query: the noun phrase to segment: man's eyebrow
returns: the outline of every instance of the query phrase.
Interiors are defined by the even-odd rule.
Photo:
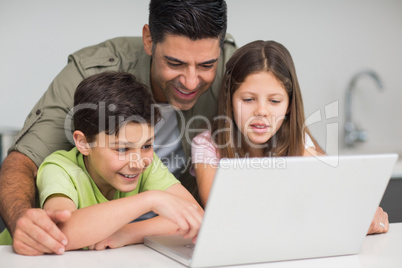
[[[179,63],[184,64],[186,63],[176,58],[169,56],[164,56],[165,59],[169,61],[173,61]]]
[[[182,64],[186,64],[186,63],[176,58],[169,56],[165,56],[163,57],[167,60],[176,62]],[[206,65],[214,63],[218,61],[218,58],[214,59],[212,59],[198,64],[201,65],[205,65],[206,63]]]

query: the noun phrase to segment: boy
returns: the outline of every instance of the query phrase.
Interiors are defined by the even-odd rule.
[[[68,239],[64,242],[66,251],[86,247],[96,249],[113,248],[135,243],[140,243],[146,235],[177,233],[193,238],[197,235],[202,219],[202,210],[190,193],[180,184],[161,162],[153,151],[154,126],[160,117],[159,110],[153,107],[154,101],[147,88],[136,80],[132,74],[120,72],[106,72],[89,77],[80,83],[74,95],[74,131],[73,136],[76,147],[69,151],[56,151],[44,160],[38,171],[37,182],[40,198],[40,205],[46,210],[63,210],[71,214],[71,218],[59,226]],[[144,221],[143,228],[133,228],[127,223],[152,210],[162,216]],[[61,247],[57,254],[61,254],[65,251]],[[36,243],[27,239],[25,244]]]

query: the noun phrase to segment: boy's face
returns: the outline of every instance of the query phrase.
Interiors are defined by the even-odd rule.
[[[186,37],[174,35],[167,35],[162,43],[157,43],[152,56],[151,75],[151,83],[154,97],[157,102],[167,102],[181,110],[189,110],[194,106],[197,100],[212,84],[215,79],[220,51],[219,38],[206,38],[194,41]],[[148,50],[147,53],[151,54],[152,52]]]
[[[108,135],[104,132],[97,134],[95,142],[91,147],[85,161],[86,168],[96,184],[106,198],[112,199],[114,195],[115,189],[124,192],[128,192],[133,190],[137,187],[139,175],[152,163],[153,155],[154,128],[149,125],[129,122],[120,129],[118,135]]]

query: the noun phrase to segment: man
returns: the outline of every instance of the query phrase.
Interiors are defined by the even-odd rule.
[[[0,212],[13,238],[13,247],[16,252],[27,255],[38,255],[46,253],[57,253],[64,250],[66,239],[55,224],[67,220],[71,215],[65,211],[46,211],[35,208],[35,178],[38,167],[46,156],[59,149],[69,150],[73,145],[69,139],[72,130],[67,115],[73,105],[73,95],[78,84],[86,77],[103,71],[125,71],[134,74],[140,81],[149,87],[157,103],[169,103],[178,111],[174,112],[170,107],[162,107],[162,112],[167,109],[165,121],[156,126],[156,135],[159,139],[159,150],[155,148],[156,153],[163,159],[163,155],[169,160],[174,156],[183,156],[174,163],[169,162],[171,171],[179,178],[184,186],[196,195],[195,180],[189,176],[186,160],[190,153],[191,136],[187,130],[198,128],[204,121],[191,120],[194,116],[211,117],[216,113],[217,99],[225,64],[236,48],[233,40],[226,36],[227,17],[225,0],[197,0],[181,1],[151,0],[149,8],[149,25],[144,25],[142,38],[115,38],[95,46],[85,48],[69,56],[68,64],[58,75],[28,116],[23,127],[2,166],[0,177]],[[164,139],[173,138],[173,142],[166,148]]]

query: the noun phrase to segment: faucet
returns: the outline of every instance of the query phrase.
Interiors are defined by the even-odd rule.
[[[359,72],[353,76],[349,83],[346,93],[345,103],[346,113],[344,133],[344,142],[347,147],[352,147],[357,142],[367,141],[367,132],[361,129],[353,122],[352,111],[352,94],[356,84],[359,78],[363,76],[368,76],[372,78],[376,83],[378,89],[382,90],[383,86],[382,82],[377,73],[371,70],[365,70]]]

